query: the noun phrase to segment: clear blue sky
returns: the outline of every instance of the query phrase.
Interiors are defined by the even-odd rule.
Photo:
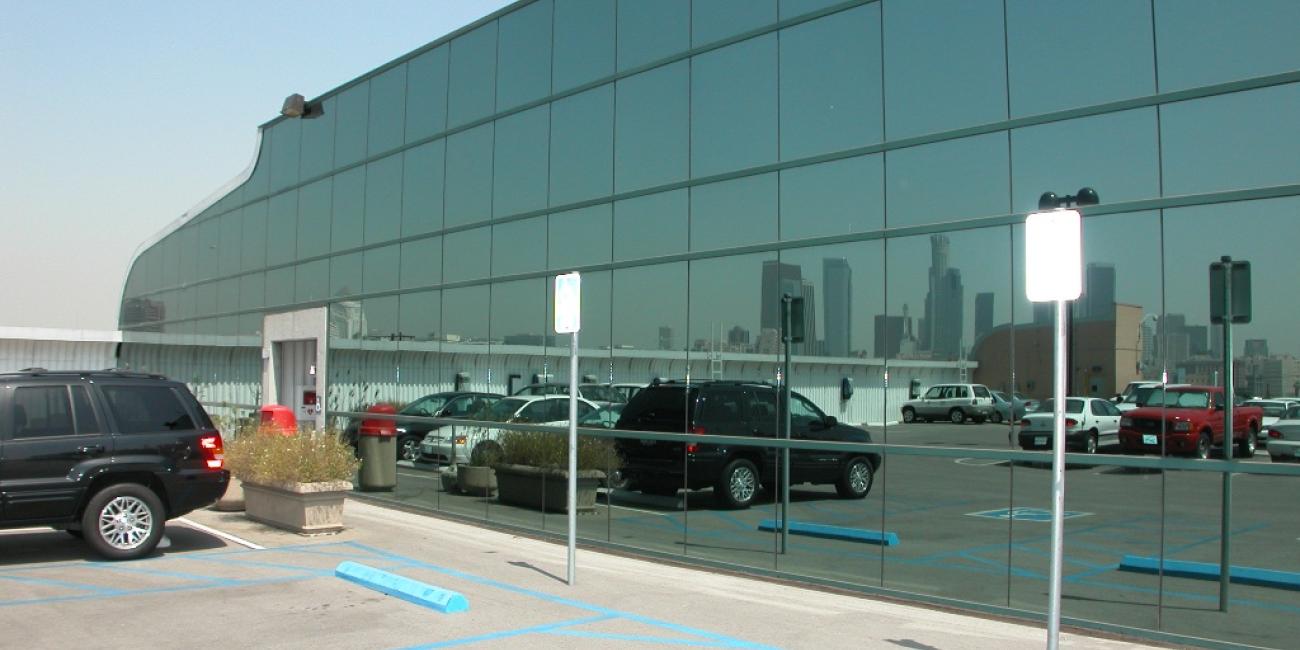
[[[121,3],[78,1],[35,2],[0,0],[0,221],[0,325],[115,330],[124,275],[136,247],[248,166],[253,153],[257,126],[277,115],[284,97],[295,92],[313,97],[509,4],[508,0],[380,0],[368,3],[339,0],[183,2],[137,1]]]

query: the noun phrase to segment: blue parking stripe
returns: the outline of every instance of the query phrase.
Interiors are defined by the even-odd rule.
[[[680,645],[696,647],[751,648],[760,648],[765,646],[746,642],[724,642],[712,641],[706,642],[690,639],[654,636],[594,632],[574,629],[560,629],[545,632],[553,635],[627,642],[648,643],[668,645]]]
[[[118,595],[126,592],[115,588],[71,582],[55,579],[10,575],[0,575],[0,580],[7,580],[20,583],[79,590],[101,595]]]
[[[601,622],[615,618],[614,616],[595,616],[505,631],[422,645],[408,647],[404,650],[422,650],[455,646],[513,637],[529,634],[546,632],[565,627]]]

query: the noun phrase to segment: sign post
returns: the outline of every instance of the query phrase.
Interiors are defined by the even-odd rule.
[[[1249,323],[1251,318],[1250,262],[1234,261],[1228,256],[1222,256],[1219,262],[1210,264],[1210,300],[1211,324],[1222,324],[1223,334],[1224,419],[1223,458],[1229,461],[1233,460],[1234,408],[1234,388],[1232,334],[1232,324],[1237,323]],[[1222,491],[1220,584],[1220,611],[1227,612],[1229,607],[1231,508],[1232,498],[1232,472],[1224,472]],[[1248,428],[1246,435],[1255,435]]]
[[[791,438],[791,413],[790,409],[791,395],[790,381],[791,361],[791,344],[805,341],[804,322],[804,301],[802,297],[795,297],[786,292],[782,297],[782,334],[784,353],[781,400],[783,412],[783,436],[788,442]],[[789,447],[784,447],[781,456],[781,500],[780,551],[783,555],[787,549],[789,525],[788,515],[789,509],[789,474],[790,452]]]
[[[1063,543],[1065,416],[1068,355],[1066,336],[1067,302],[1078,298],[1082,291],[1082,258],[1081,217],[1079,211],[1058,209],[1028,215],[1025,228],[1026,294],[1031,302],[1055,302],[1055,320],[1053,384],[1052,540],[1049,599],[1048,650],[1057,650],[1059,644]]]
[[[554,294],[554,329],[557,334],[571,333],[570,357],[568,459],[568,483],[567,506],[568,518],[567,569],[567,584],[571,586],[575,583],[577,464],[577,442],[576,424],[577,420],[578,334],[580,327],[581,301],[581,279],[579,273],[575,272],[556,276]]]

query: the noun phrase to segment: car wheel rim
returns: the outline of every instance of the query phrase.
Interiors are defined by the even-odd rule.
[[[402,446],[402,460],[413,461],[418,460],[419,454],[419,442],[412,440],[406,440]]]
[[[1097,439],[1091,435],[1088,439],[1087,448],[1087,453],[1092,454],[1096,453],[1097,449]]]
[[[755,476],[751,470],[745,467],[738,468],[732,473],[730,481],[730,489],[733,499],[738,502],[747,502],[752,498],[755,492],[756,484]]]
[[[849,482],[851,487],[855,493],[861,493],[866,491],[870,483],[870,471],[868,467],[865,463],[859,462],[851,466],[849,473]]]
[[[954,410],[950,415],[950,420],[955,424],[961,424],[964,420],[964,416],[961,411]]]
[[[149,536],[153,528],[152,514],[147,505],[140,499],[128,496],[121,496],[115,498],[104,507],[99,516],[99,531],[104,541],[113,548],[120,550],[131,550],[140,546]]]
[[[1209,457],[1209,448],[1210,446],[1208,438],[1202,437],[1198,446],[1198,458],[1205,459]]]
[[[913,421],[915,416],[912,411],[908,410],[903,412],[904,421],[909,423]]]

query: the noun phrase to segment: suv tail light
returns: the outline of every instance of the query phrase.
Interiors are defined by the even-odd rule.
[[[1269,429],[1268,434],[1269,438],[1279,439],[1283,438],[1281,432],[1275,429]]]
[[[219,470],[223,468],[224,462],[224,453],[223,442],[219,432],[214,431],[199,437],[199,444],[202,457],[208,469]]]
[[[1065,423],[1066,427],[1072,427],[1077,426],[1078,422],[1074,419],[1066,418]]]
[[[1026,418],[1021,420],[1019,424],[1023,427],[1027,427],[1031,424],[1030,420]]]
[[[701,435],[708,433],[705,427],[699,425],[689,428],[689,433]],[[699,445],[695,443],[688,443],[686,446],[686,453],[695,453],[698,449]]]

